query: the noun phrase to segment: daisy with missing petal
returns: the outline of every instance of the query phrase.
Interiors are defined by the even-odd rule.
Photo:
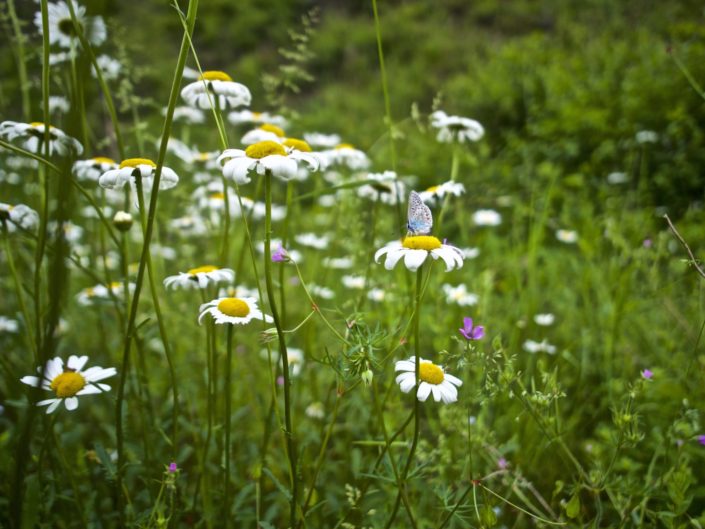
[[[25,123],[10,121],[5,121],[0,124],[0,138],[10,141],[16,140],[20,147],[35,154],[43,154],[45,149],[44,144],[44,140],[46,127],[44,123],[40,122]],[[83,152],[83,148],[79,141],[74,138],[69,136],[61,130],[51,125],[49,127],[49,154],[57,154],[60,156],[66,156],[70,154],[79,155]]]
[[[431,126],[438,130],[437,137],[437,141],[444,143],[457,142],[461,143],[478,141],[483,137],[485,132],[483,126],[475,120],[468,118],[457,116],[450,116],[441,110],[431,113]]]
[[[71,14],[68,4],[63,1],[47,4],[49,22],[48,27],[50,45],[57,45],[63,48],[75,49],[80,44],[72,21]],[[95,47],[106,41],[107,33],[105,24],[101,16],[86,16],[86,8],[75,1],[71,0],[77,23],[81,28],[85,37]],[[41,12],[36,12],[34,22],[41,34],[43,31],[42,16]]]
[[[251,124],[270,124],[279,127],[286,127],[287,123],[287,119],[279,115],[272,114],[265,112],[255,112],[248,110],[242,110],[229,113],[228,120],[232,125]]]
[[[221,282],[232,282],[234,279],[234,271],[227,268],[221,268],[211,265],[206,265],[191,269],[184,273],[180,273],[177,275],[167,277],[164,281],[165,288],[198,288],[202,289],[211,284],[215,284]]]
[[[449,374],[445,373],[442,367],[421,358],[419,366],[419,383],[417,393],[418,400],[424,402],[432,392],[435,402],[451,403],[457,401],[458,395],[457,388],[463,384],[461,380]],[[416,385],[416,357],[411,357],[407,360],[397,361],[394,370],[403,372],[395,378],[404,394],[410,392]]]
[[[110,390],[110,386],[99,382],[104,379],[113,376],[117,373],[115,368],[109,368],[93,367],[83,370],[88,360],[88,356],[79,356],[71,355],[65,367],[62,358],[56,357],[48,361],[45,367],[42,380],[36,376],[26,376],[20,379],[24,384],[55,392],[56,397],[38,402],[38,406],[48,406],[46,413],[52,413],[63,402],[67,410],[75,410],[78,406],[78,396],[105,392]],[[42,368],[38,366],[37,370],[41,377]]]
[[[95,157],[90,159],[76,161],[73,166],[73,172],[79,180],[98,181],[101,175],[110,170],[114,170],[119,168],[119,164],[110,158],[104,157]]]
[[[151,192],[157,165],[152,160],[144,158],[131,158],[122,161],[117,169],[113,169],[106,172],[99,178],[99,186],[109,189],[119,189],[124,187],[127,182],[133,187],[136,186],[136,178],[141,178],[143,189],[147,192]],[[162,167],[161,180],[160,178],[159,189],[162,190],[173,188],[178,184],[179,178],[174,171],[167,167]]]
[[[289,180],[297,176],[299,165],[304,165],[315,172],[319,166],[318,159],[309,153],[294,149],[288,152],[285,145],[272,141],[264,141],[247,146],[246,150],[234,149],[226,149],[217,160],[223,165],[223,175],[234,180],[237,184],[245,184],[251,181],[249,173],[254,172],[262,176],[267,172],[283,180]]]
[[[256,298],[252,297],[234,298],[236,297],[226,297],[224,298],[219,298],[201,305],[199,310],[200,314],[198,320],[200,325],[205,314],[209,314],[213,317],[216,324],[223,324],[244,325],[249,323],[253,319],[259,319],[268,322],[273,322],[272,316],[263,314],[258,308]]]
[[[374,256],[375,262],[380,262],[381,257],[386,255],[384,265],[387,270],[393,269],[399,260],[403,258],[406,268],[411,271],[416,271],[425,261],[429,255],[435,260],[441,258],[446,266],[446,271],[450,271],[456,268],[461,268],[463,264],[463,256],[461,251],[456,247],[442,243],[438,238],[428,235],[406,236],[402,241],[393,241],[377,251]]]
[[[198,80],[189,84],[182,89],[181,96],[190,106],[202,109],[208,109],[217,104],[221,110],[249,106],[251,102],[251,94],[248,88],[244,85],[233,81],[229,75],[221,71],[204,71]]]

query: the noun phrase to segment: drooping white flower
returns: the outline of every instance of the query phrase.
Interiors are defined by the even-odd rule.
[[[145,192],[151,192],[157,165],[152,160],[144,158],[130,158],[122,161],[117,169],[113,169],[106,172],[99,178],[99,182],[100,186],[108,189],[119,189],[124,187],[128,182],[132,188],[136,188],[136,179],[140,177]],[[179,179],[175,172],[167,167],[162,167],[159,189],[164,190],[175,187],[178,183]]]
[[[36,154],[44,154],[44,144],[46,125],[40,122],[25,123],[10,121],[5,121],[0,124],[0,137],[9,141],[16,141],[20,146],[26,150]],[[49,155],[58,154],[59,156],[76,155],[80,155],[83,151],[82,145],[74,138],[69,136],[61,130],[51,125],[49,127]]]
[[[221,71],[205,71],[198,80],[186,85],[181,92],[182,98],[192,107],[203,109],[210,109],[213,105],[222,110],[236,108],[249,105],[251,101],[251,93],[245,85],[233,81],[229,75]]]
[[[431,113],[431,126],[438,130],[437,137],[438,141],[444,143],[457,142],[461,143],[478,141],[483,137],[485,132],[483,126],[475,120],[468,118],[457,116],[450,116],[441,110]]]
[[[234,279],[234,271],[227,268],[222,268],[212,265],[205,265],[191,269],[184,273],[179,271],[178,275],[170,276],[164,279],[164,286],[167,288],[198,288],[203,289],[212,284],[223,282],[232,282]]]

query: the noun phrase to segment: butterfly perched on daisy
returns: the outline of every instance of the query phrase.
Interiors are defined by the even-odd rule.
[[[432,214],[430,209],[422,200],[418,193],[411,191],[408,202],[407,229],[409,236],[426,235],[430,234],[433,224]]]

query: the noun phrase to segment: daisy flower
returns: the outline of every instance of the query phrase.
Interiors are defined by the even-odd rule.
[[[523,349],[529,353],[534,354],[540,352],[545,352],[551,355],[556,354],[556,347],[548,343],[546,339],[540,342],[528,339],[523,344]]]
[[[540,314],[536,314],[533,319],[536,324],[542,326],[549,326],[553,324],[555,320],[554,314],[550,313],[542,313]]]
[[[202,109],[209,109],[215,102],[221,110],[249,105],[251,101],[251,94],[248,88],[244,85],[233,81],[229,75],[221,71],[204,71],[198,80],[187,85],[181,90],[181,96],[190,106]]]
[[[323,403],[317,401],[308,405],[305,411],[306,416],[313,419],[323,419],[325,416],[325,412],[324,408]]]
[[[294,236],[297,243],[302,244],[300,245],[322,250],[328,247],[330,241],[329,237],[325,236],[320,236],[320,237],[313,233],[301,233]]]
[[[264,141],[247,146],[246,150],[234,149],[226,149],[217,160],[223,165],[222,171],[225,177],[233,179],[237,184],[245,184],[251,181],[249,173],[253,172],[263,175],[268,171],[273,175],[283,180],[288,180],[297,177],[299,165],[307,165],[311,171],[317,170],[319,166],[318,158],[307,152],[295,148],[288,152],[285,145],[272,141]]]
[[[65,367],[62,358],[56,357],[48,361],[45,367],[42,380],[36,376],[26,376],[20,379],[22,383],[54,392],[57,397],[37,402],[38,406],[48,406],[46,413],[50,414],[63,402],[67,410],[75,410],[78,406],[78,396],[105,392],[110,390],[110,386],[99,382],[104,379],[113,376],[117,373],[115,368],[102,368],[97,366],[83,370],[88,360],[88,356],[80,356],[71,355]],[[36,369],[41,376],[42,367]]]
[[[334,299],[335,295],[334,291],[329,288],[322,286],[317,285],[313,283],[309,283],[308,287],[311,294],[316,297],[323,299],[328,300]]]
[[[256,298],[252,297],[245,297],[241,298],[231,297],[219,298],[201,305],[199,310],[200,314],[198,320],[200,325],[205,314],[209,314],[213,317],[216,324],[223,324],[244,325],[249,323],[253,318],[263,320],[266,322],[273,322],[272,316],[263,314],[258,308]]]
[[[99,177],[99,186],[109,189],[118,189],[123,188],[128,181],[132,187],[135,187],[135,179],[138,177],[142,179],[142,184],[145,191],[150,192],[152,188],[155,171],[157,166],[152,160],[144,158],[131,158],[122,161],[117,169],[109,170]],[[159,189],[162,190],[173,188],[178,184],[179,178],[174,171],[167,167],[162,167],[161,180],[160,178]]]
[[[367,296],[368,299],[375,302],[381,302],[385,300],[387,295],[386,291],[382,289],[377,288],[373,288],[368,291]]]
[[[31,231],[35,230],[39,222],[39,216],[37,212],[23,204],[18,204],[14,206],[9,204],[0,203],[0,226],[4,226],[9,233],[14,233],[17,229]]]
[[[483,137],[485,132],[483,126],[475,120],[468,118],[457,116],[450,116],[441,110],[431,113],[431,126],[438,130],[436,140],[442,143],[448,143],[456,141],[460,143],[475,142],[479,140]]]
[[[500,225],[502,220],[500,213],[494,210],[488,209],[480,209],[475,212],[472,217],[473,223],[478,226],[496,226]]]
[[[348,269],[353,267],[354,261],[349,257],[340,257],[338,258],[326,257],[323,261],[324,266],[335,269]]]
[[[205,265],[188,270],[187,272],[165,278],[164,283],[165,288],[185,288],[187,289],[196,287],[201,289],[205,288],[210,284],[214,284],[220,282],[232,282],[234,279],[234,271],[227,268],[221,268],[211,265]]]
[[[443,284],[442,289],[446,297],[447,303],[453,303],[462,306],[472,306],[477,304],[478,300],[478,296],[475,294],[468,291],[466,285],[462,284],[455,286],[448,284]]]
[[[341,279],[342,283],[345,288],[352,289],[361,289],[365,288],[366,281],[364,276],[352,275],[344,275]]]
[[[49,96],[49,108],[50,112],[62,114],[68,112],[70,108],[70,104],[67,98],[60,96]]]
[[[97,65],[104,80],[108,81],[117,79],[122,69],[122,64],[117,60],[107,55],[104,54],[97,57],[96,60]],[[95,70],[93,67],[91,73],[94,78],[98,78]]]
[[[560,229],[556,231],[556,238],[561,242],[568,244],[573,244],[577,242],[578,238],[578,232],[571,230]]]
[[[264,141],[273,141],[281,144],[286,138],[285,134],[282,128],[272,124],[266,123],[255,129],[251,130],[244,134],[240,141],[244,145],[250,145]]]
[[[186,124],[201,124],[205,122],[205,114],[200,110],[195,108],[184,106],[179,106],[174,109],[173,118],[174,122],[182,122]],[[163,109],[163,113],[165,114],[167,109]]]
[[[195,214],[190,214],[170,220],[168,224],[170,228],[184,236],[201,236],[206,234],[209,230],[202,216]]]
[[[73,172],[79,180],[98,181],[101,175],[110,170],[118,169],[119,165],[113,159],[105,157],[96,157],[89,159],[76,161],[73,165]]]
[[[370,160],[364,152],[357,149],[352,145],[347,143],[340,143],[335,148],[320,152],[327,166],[332,165],[337,165],[346,167],[353,170],[363,170],[370,166]]]
[[[71,17],[71,13],[67,3],[61,0],[54,3],[48,3],[48,15],[49,21],[48,28],[50,45],[57,45],[63,48],[74,49],[80,45]],[[105,24],[101,16],[86,16],[86,8],[75,1],[71,0],[76,20],[87,40],[95,47],[106,41],[107,33]],[[34,22],[41,35],[43,32],[42,13],[36,12]]]
[[[0,332],[14,333],[18,332],[19,326],[18,321],[8,318],[4,316],[0,316]]]
[[[285,117],[265,112],[255,112],[248,110],[242,110],[229,113],[228,120],[232,125],[237,125],[249,123],[258,124],[270,124],[279,127],[286,127],[287,121]]]
[[[40,122],[25,123],[10,121],[5,121],[0,124],[0,137],[9,141],[17,139],[21,148],[36,154],[42,154],[44,151],[44,138],[46,127],[44,123]],[[74,138],[69,136],[61,130],[51,125],[49,127],[49,154],[57,154],[61,156],[66,156],[70,154],[80,155],[83,151],[83,148],[79,141]]]
[[[459,196],[465,193],[465,188],[463,184],[458,182],[448,181],[439,185],[430,187],[424,191],[418,193],[422,200],[430,205],[434,205],[443,199],[447,194],[455,196]]]
[[[393,269],[399,260],[403,258],[406,268],[411,271],[416,271],[425,261],[429,255],[435,260],[441,258],[446,266],[446,271],[450,271],[456,268],[461,268],[463,264],[463,256],[459,249],[453,246],[441,243],[438,238],[427,235],[420,235],[416,236],[408,236],[401,241],[393,241],[377,251],[374,256],[375,262],[379,262],[381,257],[386,255],[384,266],[388,270]]]
[[[115,280],[108,285],[99,284],[92,287],[88,287],[82,290],[76,297],[79,304],[83,306],[89,306],[101,302],[109,301],[113,295],[116,299],[122,299],[124,292],[124,283]],[[128,283],[128,289],[129,293],[135,292],[135,283]]]
[[[374,183],[366,184],[358,187],[357,192],[358,196],[387,204],[394,205],[401,201],[406,199],[407,192],[406,185],[398,179],[397,174],[393,171],[386,171],[382,173],[368,173],[365,179],[374,181]]]
[[[449,374],[445,373],[442,367],[422,358],[419,361],[419,383],[417,393],[418,400],[424,402],[432,392],[435,402],[442,401],[447,404],[457,401],[458,392],[456,387],[463,385],[461,380]],[[416,357],[411,357],[407,360],[396,361],[395,371],[401,371],[401,374],[397,375],[396,380],[404,394],[410,392],[416,385]]]
[[[324,149],[327,148],[329,149],[341,144],[341,139],[339,135],[335,134],[326,134],[316,132],[312,133],[304,133],[304,140],[311,146]]]

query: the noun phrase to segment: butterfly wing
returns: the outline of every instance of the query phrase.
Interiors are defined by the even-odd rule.
[[[430,233],[433,225],[433,220],[431,210],[423,202],[420,196],[414,191],[410,192],[408,204],[408,217],[407,228],[410,234],[415,235],[426,235]]]

